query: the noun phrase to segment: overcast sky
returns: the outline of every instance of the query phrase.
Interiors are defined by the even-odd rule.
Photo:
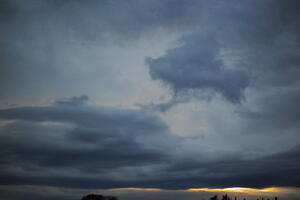
[[[25,199],[12,193],[24,185],[31,186],[26,198],[40,187],[44,187],[45,193],[62,188],[68,188],[73,191],[135,187],[140,188],[157,188],[176,196],[172,191],[193,188],[217,188],[240,187],[262,188],[271,187],[300,187],[300,1],[293,0],[127,0],[1,0],[0,6],[0,189],[8,199]]]

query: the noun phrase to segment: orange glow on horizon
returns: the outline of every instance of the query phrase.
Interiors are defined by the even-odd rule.
[[[270,193],[284,193],[295,192],[296,189],[294,188],[287,188],[277,187],[273,187],[258,189],[254,188],[238,187],[233,187],[229,188],[194,188],[186,189],[186,191],[191,192],[196,192],[200,191],[209,192],[219,192],[238,193],[242,193],[250,195],[256,195]]]
[[[261,195],[274,194],[295,193],[293,192],[299,193],[299,188],[281,187],[275,187],[263,188],[259,189],[257,188],[237,187],[233,187],[229,188],[195,188],[183,189],[179,189],[176,191],[191,192],[209,192],[226,193],[230,193],[252,195]],[[144,192],[151,191],[164,191],[164,189],[154,188],[146,188],[130,187],[128,188],[116,188],[108,189],[108,191],[146,191]]]

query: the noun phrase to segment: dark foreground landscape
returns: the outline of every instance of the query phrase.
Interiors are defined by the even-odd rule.
[[[80,200],[118,200],[118,197],[110,196],[106,196],[94,194],[90,194],[85,196]],[[224,196],[223,194],[220,200],[248,200],[245,198],[238,198],[236,197],[232,198],[227,195],[226,193]],[[210,198],[208,199],[211,200],[219,200],[218,195],[216,195]],[[272,198],[267,198],[266,200],[278,200],[278,198],[276,197]],[[257,200],[265,200],[263,197],[261,198],[257,198]]]

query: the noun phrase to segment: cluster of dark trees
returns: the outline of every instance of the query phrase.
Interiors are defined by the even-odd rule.
[[[222,196],[222,200],[231,200],[231,199],[227,194]],[[212,197],[211,196],[210,200],[218,200],[218,196],[216,195]],[[275,196],[274,200],[278,200],[277,196],[276,198]],[[234,200],[237,200],[237,197],[235,197]],[[261,200],[265,200],[264,198],[261,198]],[[267,199],[266,200],[271,200],[269,198]],[[242,199],[245,200],[246,200],[246,198]],[[259,198],[256,200],[260,200]]]
[[[118,198],[113,196],[106,196],[93,194],[89,194],[89,195],[82,197],[82,199],[80,200],[118,200]],[[226,194],[222,196],[222,200],[233,200]],[[211,196],[210,200],[218,200],[218,196],[216,195],[212,197]],[[276,198],[275,196],[274,200],[278,200],[277,196]],[[237,200],[237,197],[235,197],[234,200]],[[261,200],[265,200],[264,198],[261,198]],[[269,198],[267,199],[266,200],[270,200]],[[246,200],[245,198],[242,200]],[[260,200],[259,198],[256,200]]]
[[[113,196],[106,196],[93,194],[89,194],[89,195],[82,197],[82,199],[80,200],[118,200],[118,198]]]

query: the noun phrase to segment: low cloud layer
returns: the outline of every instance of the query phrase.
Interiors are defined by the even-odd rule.
[[[132,188],[100,190],[80,189],[59,188],[55,187],[35,186],[18,186],[14,187],[8,186],[0,186],[0,190],[4,197],[8,200],[16,199],[21,197],[22,199],[41,200],[51,199],[64,200],[80,199],[81,197],[86,195],[90,193],[97,194],[117,196],[119,199],[126,200],[134,200],[143,199],[147,200],[158,199],[158,200],[171,199],[177,200],[184,199],[191,200],[204,199],[208,199],[216,194],[220,197],[226,193],[231,197],[235,197],[236,196],[240,199],[246,198],[247,199],[252,200],[263,197],[266,199],[268,198],[273,199],[276,195],[279,199],[286,200],[295,200],[299,199],[299,189],[295,188],[273,188],[272,187],[273,191],[267,192],[263,192],[259,190],[251,189],[245,193],[246,192],[228,191],[211,191],[207,190],[201,191],[173,190],[163,190],[155,189],[149,190],[141,188]]]
[[[126,177],[134,179],[140,175],[135,173],[135,167],[152,166],[164,161],[165,155],[162,149],[157,149],[160,144],[153,144],[146,142],[154,137],[163,137],[168,134],[167,126],[158,118],[150,114],[132,110],[124,110],[106,107],[100,107],[84,105],[78,105],[78,101],[86,96],[72,98],[50,106],[38,107],[20,107],[2,110],[0,112],[1,120],[11,120],[1,128],[1,180],[2,184],[6,184],[19,181],[26,183],[30,183],[36,179],[41,179],[41,181],[49,179],[55,181],[53,177],[60,179],[64,178],[88,178],[95,179],[96,177],[112,181],[115,180],[121,180]],[[79,174],[74,177],[74,172]]]
[[[231,187],[235,185],[247,187],[267,187],[275,185],[282,186],[300,186],[300,178],[294,175],[300,172],[299,148],[293,149],[287,152],[253,159],[245,157],[241,154],[229,155],[225,153],[220,157],[206,157],[196,152],[188,156],[185,152],[188,147],[183,138],[173,135],[166,124],[158,117],[148,112],[95,106],[88,104],[78,104],[79,99],[87,99],[86,96],[68,98],[61,103],[40,107],[18,107],[0,110],[0,118],[6,122],[1,128],[1,158],[0,162],[1,174],[1,184],[20,184],[91,188],[134,187],[154,187],[170,189],[178,189],[200,187]],[[289,163],[292,165],[285,165],[281,163]],[[195,157],[191,161],[190,156]]]

